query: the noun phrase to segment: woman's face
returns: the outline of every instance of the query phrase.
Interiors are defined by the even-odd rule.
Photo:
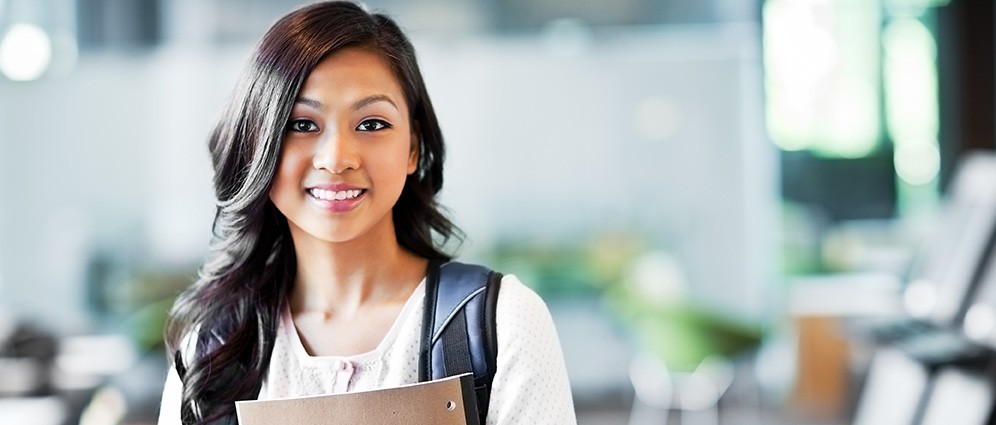
[[[282,151],[270,198],[279,211],[287,218],[293,238],[310,237],[329,242],[347,242],[378,232],[390,232],[393,241],[394,230],[391,212],[402,191],[407,176],[415,171],[418,159],[403,90],[385,60],[378,54],[359,48],[347,48],[330,55],[313,69],[301,89],[286,127]]]

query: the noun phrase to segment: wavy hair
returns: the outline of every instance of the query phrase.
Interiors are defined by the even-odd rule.
[[[279,161],[282,141],[294,100],[312,69],[327,56],[347,47],[363,47],[384,56],[402,87],[409,108],[412,127],[416,131],[419,152],[417,172],[409,175],[392,213],[398,242],[403,248],[430,260],[450,259],[441,248],[448,240],[463,236],[443,213],[435,198],[443,183],[444,145],[442,135],[411,44],[395,22],[383,14],[370,13],[353,3],[336,1],[311,4],[294,11],[277,21],[257,44],[218,123],[208,139],[215,174],[214,182],[217,205],[209,254],[195,283],[176,299],[166,327],[166,346],[183,378],[181,413],[184,423],[206,424],[232,417],[235,401],[256,398],[266,372],[279,315],[294,281],[297,263],[286,220],[271,202],[268,195]]]

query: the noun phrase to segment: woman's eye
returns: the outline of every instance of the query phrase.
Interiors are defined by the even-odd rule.
[[[296,120],[292,120],[288,125],[288,130],[298,132],[314,132],[318,130],[317,125],[313,122],[309,120],[301,119]]]
[[[362,122],[357,126],[357,131],[376,131],[391,128],[391,124],[390,124],[385,121],[377,119],[370,119]]]

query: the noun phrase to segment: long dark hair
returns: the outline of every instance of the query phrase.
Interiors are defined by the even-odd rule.
[[[234,414],[234,401],[256,398],[267,369],[278,318],[294,280],[297,263],[286,220],[267,197],[279,162],[282,139],[294,100],[312,69],[327,56],[346,47],[362,47],[383,55],[392,68],[404,92],[418,140],[419,158],[417,171],[409,176],[392,214],[398,242],[403,248],[432,261],[450,258],[440,247],[452,238],[460,238],[459,230],[442,214],[435,198],[443,183],[444,146],[441,132],[416,60],[413,47],[394,21],[383,15],[368,12],[350,2],[321,2],[297,9],[275,23],[256,46],[209,141],[215,174],[214,181],[217,203],[210,254],[200,270],[198,280],[176,299],[166,329],[166,348],[182,369],[183,385],[181,412],[184,423],[208,423]]]

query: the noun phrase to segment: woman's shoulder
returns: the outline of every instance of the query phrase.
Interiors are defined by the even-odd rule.
[[[496,318],[500,328],[502,323],[529,324],[534,325],[553,321],[546,303],[539,294],[513,274],[507,274],[502,277],[496,308]],[[508,311],[514,311],[516,314],[504,314]]]
[[[543,303],[542,299],[534,290],[524,283],[514,274],[505,274],[502,278],[499,293],[499,303],[504,296],[504,298],[513,299],[522,302]]]

